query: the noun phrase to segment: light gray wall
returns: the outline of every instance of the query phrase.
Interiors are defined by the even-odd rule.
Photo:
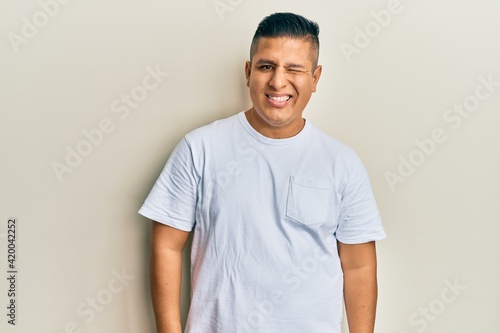
[[[166,1],[70,1],[42,0],[50,17],[35,0],[1,3],[0,149],[1,159],[0,188],[0,268],[7,272],[7,218],[17,216],[17,327],[7,324],[6,308],[2,306],[1,332],[153,332],[148,282],[149,222],[136,213],[176,143],[185,133],[201,125],[250,107],[242,71],[256,24],[267,14],[277,11],[294,11],[318,21],[321,27],[321,64],[325,67],[318,91],[313,97],[305,114],[312,123],[356,149],[368,168],[389,238],[378,244],[380,290],[377,332],[390,333],[497,332],[500,306],[499,223],[500,180],[499,171],[500,43],[500,4],[497,0],[393,1],[244,1],[240,0]],[[139,101],[132,109],[120,101],[121,96],[133,93]],[[7,304],[7,279],[0,279],[0,304]],[[67,159],[67,149],[78,149],[86,156]],[[150,71],[162,71],[156,80],[143,81]],[[94,144],[81,133],[85,130],[93,135]],[[454,111],[453,106],[465,103],[464,111]],[[182,301],[187,305],[187,288]],[[485,87],[484,80],[495,82]],[[38,27],[29,26],[34,19]]]

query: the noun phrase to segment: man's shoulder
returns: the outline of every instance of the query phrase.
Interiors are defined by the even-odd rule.
[[[197,128],[185,135],[186,141],[194,143],[208,142],[212,140],[217,140],[220,138],[231,134],[238,124],[238,114],[234,114],[234,115],[219,119],[214,121],[210,123]]]
[[[352,148],[343,142],[339,139],[326,132],[311,124],[311,130],[315,143],[322,149],[329,151],[327,152],[335,153],[335,155],[342,155],[346,157],[354,157],[357,155],[353,148]]]

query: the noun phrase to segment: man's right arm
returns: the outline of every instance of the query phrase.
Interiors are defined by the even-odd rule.
[[[182,333],[180,318],[180,301],[182,258],[182,252],[190,233],[153,221],[151,232],[151,241],[152,245],[150,263],[150,271],[151,293],[157,328],[157,333]]]

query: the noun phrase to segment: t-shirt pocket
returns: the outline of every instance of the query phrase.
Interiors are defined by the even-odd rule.
[[[326,179],[310,179],[290,177],[286,209],[286,216],[295,221],[307,225],[322,224],[328,221],[331,217],[332,208],[333,189],[330,181]]]

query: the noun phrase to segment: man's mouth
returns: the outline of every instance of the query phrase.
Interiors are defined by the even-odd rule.
[[[268,95],[266,93],[266,97],[272,101],[278,103],[284,103],[288,101],[292,98],[290,95],[276,96],[274,96]]]

